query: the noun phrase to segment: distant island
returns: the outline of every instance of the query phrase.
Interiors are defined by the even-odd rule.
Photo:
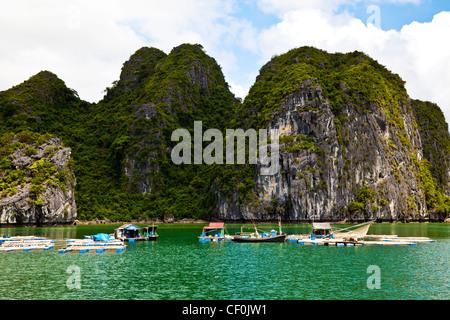
[[[176,221],[213,220],[236,221],[276,221],[279,217],[285,222],[328,221],[349,221],[408,222],[445,221],[450,213],[450,133],[442,112],[436,104],[412,99],[407,93],[402,79],[362,52],[330,53],[311,47],[302,47],[274,57],[262,67],[248,95],[243,101],[232,94],[217,61],[205,53],[201,45],[182,44],[167,54],[156,48],[140,48],[124,63],[119,79],[106,89],[103,99],[96,104],[81,100],[76,92],[50,71],[42,71],[20,84],[0,93],[0,225],[61,224],[96,220],[119,221],[143,220]],[[214,128],[225,135],[227,129],[257,130],[264,129],[278,133],[277,172],[270,175],[261,175],[262,162],[250,163],[247,156],[244,163],[173,163],[171,153],[179,141],[173,141],[172,134],[176,129],[185,129],[194,136],[194,122],[201,122],[203,131]],[[274,152],[274,137],[269,135],[267,142]],[[211,143],[202,139],[204,149]]]

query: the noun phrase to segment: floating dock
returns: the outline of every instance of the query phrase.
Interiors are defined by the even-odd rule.
[[[17,237],[6,237],[0,238],[0,252],[24,252],[41,250],[44,251],[48,251],[54,247],[54,241],[42,237],[26,236],[28,237],[19,236]]]
[[[432,239],[427,237],[399,237],[396,235],[368,235],[364,238],[371,239],[375,239],[387,242],[395,242],[402,241],[418,243],[423,242],[433,243],[436,241]]]
[[[339,247],[370,246],[401,246],[399,245],[408,246],[415,246],[416,244],[415,242],[403,241],[348,241],[344,241],[336,239],[316,239],[314,240],[307,238],[303,239],[297,239],[297,243],[301,245],[312,245],[335,246]],[[295,242],[294,240],[290,242]]]
[[[115,240],[115,239],[108,241],[95,241],[91,239],[68,239],[67,241],[67,245],[70,246],[124,246],[123,242],[120,240]]]
[[[104,252],[116,252],[118,253],[123,251],[127,248],[126,247],[125,245],[107,245],[109,246],[102,245],[98,246],[97,245],[93,246],[69,246],[65,248],[60,249],[58,252],[60,254],[70,253],[77,252],[81,254],[82,254],[90,252],[94,252],[100,254]]]
[[[206,236],[204,237],[199,237],[199,241],[202,242],[217,242],[232,241],[234,238],[234,236],[220,237]]]
[[[287,241],[293,243],[297,243],[301,245],[313,245],[336,246],[414,246],[419,243],[432,243],[436,241],[426,237],[398,237],[394,235],[390,236],[382,235],[368,236],[362,239],[351,241],[341,238],[335,239],[329,238],[325,238],[311,239],[310,237],[298,235],[289,235]]]
[[[81,254],[90,252],[94,252],[100,254],[104,252],[116,252],[118,253],[123,251],[126,249],[126,245],[122,241],[114,239],[110,241],[95,241],[91,239],[68,239],[66,247],[59,250],[58,253],[62,254],[69,253],[77,252]]]
[[[413,246],[417,244],[426,242],[431,243],[436,242],[432,239],[427,237],[400,237],[396,235],[368,235],[367,233],[372,222],[370,221],[358,225],[333,230],[329,223],[313,223],[312,234],[300,234],[287,236],[286,240],[290,242],[297,243],[301,245],[317,245],[347,247],[354,246]]]

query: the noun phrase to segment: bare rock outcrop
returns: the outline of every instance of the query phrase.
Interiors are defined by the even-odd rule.
[[[63,224],[75,221],[77,214],[74,192],[76,182],[70,161],[71,149],[63,146],[59,138],[38,136],[36,141],[35,139],[38,134],[33,134],[32,140],[24,134],[16,136],[4,136],[1,150],[2,154],[2,167],[0,171],[1,183],[0,187],[2,190],[0,198],[0,224],[13,225],[30,225]],[[12,150],[11,154],[4,154]]]

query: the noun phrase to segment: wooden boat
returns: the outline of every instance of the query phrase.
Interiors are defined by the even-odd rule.
[[[254,232],[243,232],[243,227],[241,227],[241,231],[239,235],[236,235],[233,239],[233,241],[238,242],[250,242],[254,243],[269,242],[284,242],[287,235],[282,233],[281,227],[281,223],[279,220],[279,233],[275,230],[271,230],[270,233],[264,232],[260,232],[253,223]]]
[[[148,237],[148,241],[154,241],[158,239],[158,235],[156,232],[156,230],[158,226],[152,225],[153,226],[148,226],[143,228],[143,234]]]
[[[231,241],[233,238],[233,236],[228,235],[226,231],[225,224],[222,222],[212,222],[207,226],[203,227],[201,236],[198,237],[198,238],[200,242],[217,241]]]
[[[235,236],[232,241],[239,242],[284,242],[286,237],[286,233],[282,235],[278,235],[272,236],[271,235],[265,236],[261,236],[263,235],[252,237],[254,236]]]
[[[119,239],[126,242],[145,241],[153,241],[157,240],[158,236],[156,232],[157,226],[152,225],[147,227],[141,228],[132,224],[126,224],[114,230],[114,238]]]

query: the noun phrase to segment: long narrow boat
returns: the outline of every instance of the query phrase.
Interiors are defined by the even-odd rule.
[[[243,232],[243,227],[241,227],[241,231],[239,235],[234,236],[233,241],[238,242],[249,242],[253,243],[270,242],[284,242],[286,238],[286,234],[282,233],[281,227],[281,223],[279,220],[279,231],[271,230],[270,233],[260,232],[253,223],[254,232]]]
[[[278,235],[272,236],[273,235],[264,236],[260,235],[259,237],[257,236],[235,236],[232,241],[239,242],[251,242],[255,243],[266,242],[284,242],[286,237],[286,233],[282,235]]]

